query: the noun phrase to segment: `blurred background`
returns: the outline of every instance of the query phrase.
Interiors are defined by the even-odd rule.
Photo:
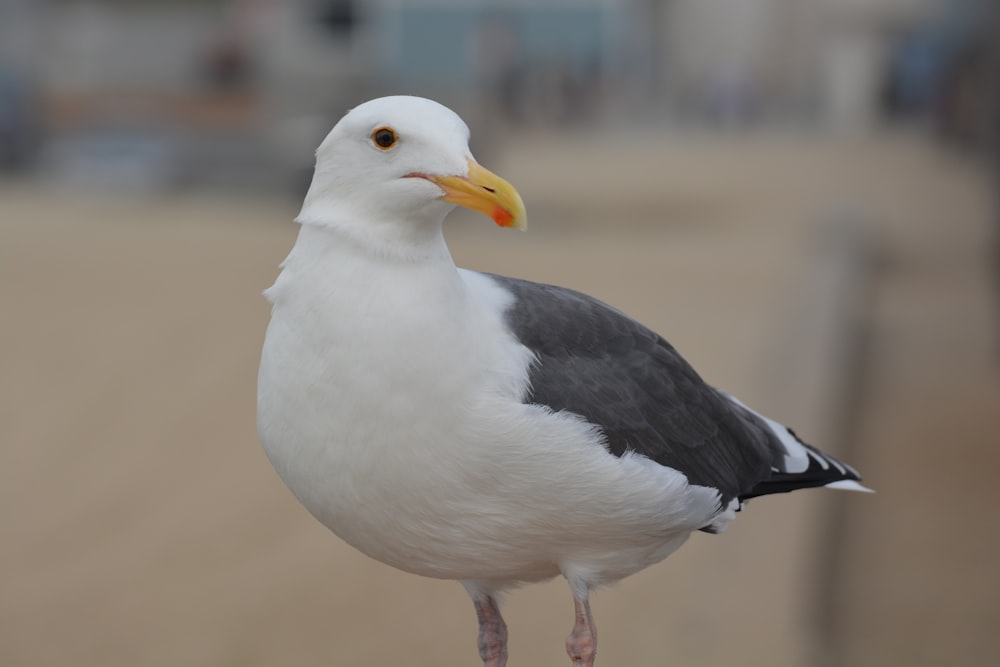
[[[513,235],[471,215],[454,214],[446,233],[458,264],[580,288],[614,304],[667,336],[706,378],[860,468],[876,496],[820,491],[755,500],[724,536],[696,535],[676,556],[593,598],[604,665],[993,665],[1000,650],[1000,540],[991,508],[1000,458],[998,358],[1000,127],[1000,4],[982,0],[0,0],[0,665],[476,665],[475,615],[460,585],[408,576],[363,558],[315,523],[283,487],[255,441],[255,373],[269,308],[261,296],[296,237],[295,215],[310,178],[314,148],[345,110],[378,94],[405,93],[433,97],[457,110],[471,127],[478,160],[516,184],[527,203],[531,230]],[[515,591],[506,604],[513,665],[564,665],[563,639],[572,625],[571,597],[561,581]]]

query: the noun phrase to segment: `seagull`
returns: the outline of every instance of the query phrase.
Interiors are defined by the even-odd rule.
[[[347,112],[318,147],[314,175],[298,218],[300,233],[275,282],[264,294],[273,306],[258,373],[258,432],[265,451],[279,476],[310,513],[344,541],[377,561],[417,575],[459,581],[471,597],[479,623],[478,648],[485,667],[503,667],[507,660],[507,629],[497,602],[503,591],[562,575],[574,598],[574,623],[565,647],[574,666],[593,667],[598,636],[589,605],[589,593],[659,562],[680,547],[694,531],[721,532],[748,498],[807,487],[865,490],[856,470],[804,443],[790,430],[706,383],[664,338],[608,304],[570,289],[457,268],[443,239],[442,220],[457,205],[486,214],[503,228],[526,229],[526,209],[515,187],[477,163],[468,147],[469,129],[456,113],[432,100],[393,95],[367,102]]]

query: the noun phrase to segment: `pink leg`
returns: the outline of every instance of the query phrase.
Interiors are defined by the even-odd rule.
[[[587,597],[581,600],[574,597],[575,611],[575,623],[572,631],[566,641],[566,650],[573,663],[574,667],[593,667],[596,655],[597,635]]]
[[[487,597],[481,600],[473,599],[479,623],[478,645],[481,658],[485,667],[505,667],[507,660],[507,627],[501,615],[496,600],[492,597]]]

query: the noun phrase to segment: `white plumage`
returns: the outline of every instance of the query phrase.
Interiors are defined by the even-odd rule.
[[[315,175],[298,220],[303,226],[275,284],[265,294],[274,306],[260,365],[258,423],[264,450],[285,483],[315,517],[345,541],[375,559],[415,574],[462,581],[472,596],[481,622],[480,653],[488,667],[498,667],[506,662],[506,631],[494,597],[510,585],[564,575],[577,601],[576,627],[566,645],[575,664],[592,665],[596,641],[586,596],[593,587],[620,579],[667,557],[697,529],[720,530],[735,516],[740,494],[688,479],[691,472],[638,446],[612,453],[613,426],[586,412],[549,405],[534,396],[548,379],[532,375],[545,365],[542,352],[525,344],[511,318],[532,299],[504,279],[455,268],[442,234],[442,220],[455,203],[488,213],[502,226],[523,226],[524,208],[512,186],[475,164],[468,148],[468,129],[454,113],[430,100],[394,96],[365,103],[344,116],[318,149]],[[774,422],[758,422],[735,401],[704,394],[757,429],[772,429],[767,445],[805,471],[813,452]],[[614,326],[639,326],[613,311]],[[825,483],[858,478],[846,473]],[[781,462],[767,462],[768,469],[783,470]],[[830,457],[814,454],[826,467]]]

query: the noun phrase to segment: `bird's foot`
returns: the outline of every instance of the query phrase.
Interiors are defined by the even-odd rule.
[[[591,635],[579,634],[574,633],[567,639],[566,646],[567,652],[570,657],[574,667],[593,667],[596,654],[596,643],[595,638]]]
[[[588,600],[575,600],[576,611],[575,616],[576,620],[572,631],[566,641],[566,649],[574,667],[593,667],[596,655],[597,638],[596,631],[592,618]]]

